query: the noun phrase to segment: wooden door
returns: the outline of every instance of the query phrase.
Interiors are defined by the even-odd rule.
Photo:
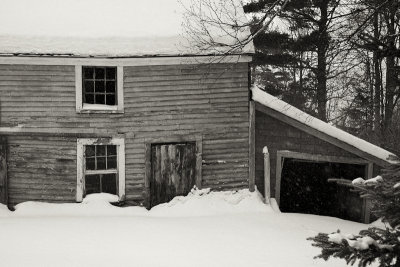
[[[6,157],[7,153],[7,147],[6,138],[1,136],[0,137],[0,203],[8,205],[8,194],[7,173],[7,161]]]
[[[172,144],[151,144],[151,167],[150,190],[150,207],[172,200],[175,196],[186,195],[188,194],[195,184],[196,176],[196,143],[176,143]]]

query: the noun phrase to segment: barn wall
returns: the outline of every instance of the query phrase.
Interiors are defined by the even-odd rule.
[[[75,66],[0,65],[0,116],[1,126],[18,126],[40,128],[52,131],[67,129],[74,131],[91,128],[99,132],[126,134],[126,198],[128,203],[140,203],[144,201],[145,138],[156,138],[174,135],[201,135],[203,139],[203,186],[218,189],[223,189],[248,187],[248,67],[247,63],[232,64],[184,65],[124,67],[124,114],[77,114],[75,110]],[[27,200],[60,201],[75,201],[76,185],[76,137],[48,137],[8,136],[9,160],[9,200],[12,205]]]
[[[264,193],[264,157],[262,151],[264,146],[267,146],[270,154],[271,172],[271,196],[275,195],[276,164],[277,152],[279,150],[289,150],[295,152],[324,155],[329,156],[339,156],[344,157],[359,158],[359,157],[342,149],[311,135],[266,114],[264,112],[256,111],[256,149],[255,153],[256,161],[256,184],[260,192]]]

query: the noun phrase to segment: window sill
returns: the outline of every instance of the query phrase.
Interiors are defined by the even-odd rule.
[[[83,104],[82,108],[77,110],[77,113],[124,113],[123,109],[119,109],[119,107],[117,106],[104,105],[94,104]]]

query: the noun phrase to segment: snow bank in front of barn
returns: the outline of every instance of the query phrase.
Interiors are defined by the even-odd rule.
[[[258,191],[251,192],[247,189],[244,189],[236,191],[213,192],[208,189],[199,190],[195,188],[186,196],[180,196],[176,197],[170,202],[158,205],[154,207],[150,210],[150,214],[156,216],[204,216],[230,214],[257,212],[265,212],[272,209],[263,203],[262,197]]]
[[[114,203],[119,201],[119,199],[117,195],[115,195],[107,193],[100,193],[96,194],[90,194],[85,197],[82,202],[84,204],[97,203],[101,202],[100,203],[106,202],[107,203]]]
[[[7,207],[6,205],[0,203],[0,217],[6,217],[11,215],[12,213]]]
[[[80,203],[49,203],[29,201],[16,205],[14,212],[10,213],[15,216],[144,216],[167,217],[182,217],[205,216],[261,212],[272,211],[269,205],[265,205],[259,191],[251,192],[247,189],[243,189],[238,191],[232,191],[214,192],[209,189],[204,189],[200,190],[195,188],[186,196],[179,196],[167,203],[161,204],[154,207],[149,211],[142,207],[137,206],[131,207],[118,207],[111,204],[112,203],[118,202],[118,196],[103,193],[99,194],[90,194]]]
[[[129,207],[123,208],[115,206],[109,203],[118,202],[118,196],[104,193],[99,194],[93,194],[89,195],[80,203],[50,203],[29,201],[21,203],[15,206],[15,210],[12,215],[19,216],[83,216],[129,216],[146,215],[146,209],[139,207]]]

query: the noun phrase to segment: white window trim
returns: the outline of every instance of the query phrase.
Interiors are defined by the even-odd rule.
[[[123,138],[97,139],[99,138],[87,138],[85,139],[77,139],[77,177],[76,200],[77,202],[81,202],[83,199],[83,195],[85,191],[85,180],[84,150],[84,146],[97,144],[102,145],[117,145],[117,165],[118,175],[117,179],[118,183],[117,193],[120,202],[125,200],[125,142]]]
[[[83,103],[82,88],[82,69],[83,65],[75,65],[75,78],[76,100],[76,112],[79,113],[124,113],[123,82],[123,66],[117,66],[117,105],[113,106],[107,105],[103,105],[89,104]]]

